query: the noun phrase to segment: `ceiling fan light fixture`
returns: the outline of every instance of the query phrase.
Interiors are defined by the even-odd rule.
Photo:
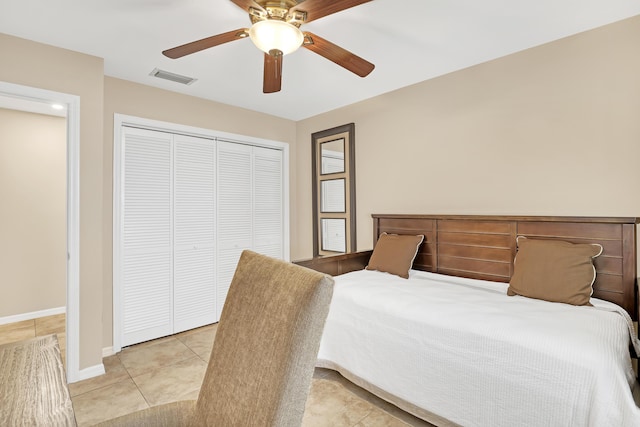
[[[299,48],[302,44],[304,37],[299,28],[284,21],[270,19],[255,22],[249,30],[249,35],[254,44],[261,50],[268,54],[274,50],[281,51],[283,55],[293,52]]]

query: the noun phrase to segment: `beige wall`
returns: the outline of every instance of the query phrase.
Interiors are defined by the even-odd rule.
[[[372,248],[372,213],[418,213],[640,216],[640,76],[640,16],[463,70],[298,122],[297,201],[299,217],[294,237],[292,260],[312,256],[311,173],[311,133],[351,122],[356,123],[356,181],[358,249]]]
[[[103,172],[103,59],[6,35],[0,33],[0,52],[3,56],[0,71],[1,81],[80,96],[80,312],[79,361],[81,370],[101,363],[102,328],[103,252],[102,230]]]
[[[292,260],[311,256],[311,133],[355,121],[356,125],[356,169],[359,249],[371,248],[371,213],[388,212],[583,215],[640,215],[640,198],[634,188],[639,181],[640,131],[640,52],[636,46],[640,36],[640,17],[635,18],[434,79],[296,123],[241,109],[103,76],[103,59],[0,34],[0,51],[3,55],[0,80],[81,96],[80,158],[80,369],[101,363],[101,349],[111,344],[111,207],[113,112],[291,143],[291,248]]]
[[[9,316],[62,307],[66,304],[66,118],[0,108],[0,292],[3,296],[0,300],[0,317]]]
[[[290,180],[292,231],[295,223],[295,197],[296,192],[295,165],[296,154],[295,139],[295,122],[239,108],[213,102],[106,76],[105,81],[104,136],[104,221],[103,225],[104,241],[104,261],[103,318],[103,347],[111,346],[112,340],[112,207],[113,133],[114,113],[122,114],[201,128],[278,141],[288,143],[290,147],[290,164],[291,176]]]
[[[41,88],[80,96],[80,302],[80,369],[101,364],[103,348],[112,345],[112,311],[111,302],[112,280],[112,178],[113,114],[117,113],[290,143],[291,211],[292,225],[296,219],[294,197],[297,192],[294,162],[297,157],[295,147],[295,122],[271,116],[104,76],[103,59],[6,35],[0,33],[0,51],[4,58],[0,73],[0,81]]]

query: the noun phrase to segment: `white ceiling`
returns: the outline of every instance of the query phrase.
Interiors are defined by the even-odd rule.
[[[166,49],[209,36],[250,26],[246,12],[227,0],[0,0],[0,32],[104,58],[105,75],[111,76],[294,120],[300,120],[415,83],[626,18],[640,14],[640,0],[376,0],[317,20],[302,27],[374,63],[376,67],[368,77],[360,78],[305,48],[284,57],[282,91],[272,94],[262,94],[262,70],[263,54],[247,39],[235,41],[175,60],[164,57],[161,52]],[[151,77],[149,73],[155,68],[197,78],[196,82],[188,86]]]

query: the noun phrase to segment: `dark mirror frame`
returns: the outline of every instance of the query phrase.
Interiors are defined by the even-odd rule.
[[[346,218],[346,253],[356,252],[356,212],[355,189],[355,123],[348,124],[317,132],[312,134],[312,182],[313,228],[313,257],[339,254],[340,252],[323,251],[321,247],[322,243],[320,223],[322,219]],[[346,179],[346,208],[344,213],[324,213],[320,212],[321,181],[341,178],[343,175]],[[345,146],[344,150],[345,156],[345,172],[321,175],[321,149],[320,144],[344,137]]]
[[[323,175],[337,173],[341,173],[345,172],[345,139],[337,139],[336,140],[332,140],[320,143],[319,143],[321,156],[320,166],[320,175]],[[324,151],[325,146],[333,146],[336,141],[340,141],[341,148],[340,152],[342,153],[342,162],[341,169],[331,172],[325,172],[325,156],[324,158],[325,149]],[[336,151],[327,150],[327,152],[334,152]]]
[[[346,194],[348,194],[346,187],[347,179],[345,178],[338,178],[334,179],[329,179],[321,181],[320,189],[321,193],[319,199],[319,206],[321,214],[328,213],[347,213],[347,207]],[[325,198],[321,197],[325,194],[321,194],[325,191],[325,186],[321,184],[327,184],[335,181],[340,181],[342,190],[341,191],[341,197],[340,201],[342,204],[340,209],[335,210],[325,209]]]

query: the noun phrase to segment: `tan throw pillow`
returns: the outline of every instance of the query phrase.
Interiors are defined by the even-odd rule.
[[[382,233],[379,237],[368,265],[366,269],[390,273],[405,278],[409,278],[409,271],[417,254],[420,245],[424,239],[424,235],[402,235]]]
[[[595,280],[596,274],[593,259],[602,253],[602,246],[598,244],[574,244],[566,241],[530,239],[519,237],[517,241],[518,251],[514,261],[514,272],[507,292],[509,296],[518,295],[554,302],[560,302],[575,305],[591,305],[589,301],[593,291],[592,286]]]

